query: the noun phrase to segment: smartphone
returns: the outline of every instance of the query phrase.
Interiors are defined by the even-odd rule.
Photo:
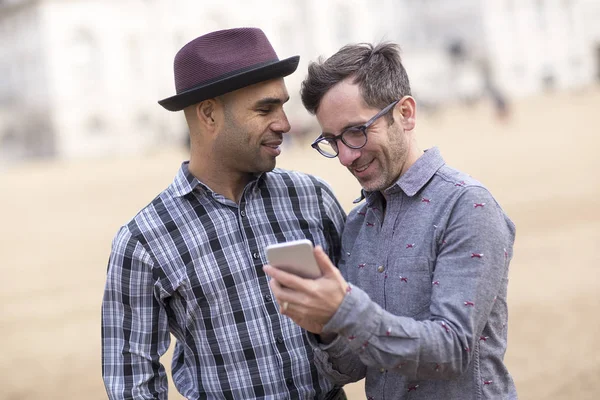
[[[269,265],[297,275],[304,278],[315,279],[322,275],[313,253],[313,246],[310,240],[306,239],[292,241],[266,246],[266,254]]]

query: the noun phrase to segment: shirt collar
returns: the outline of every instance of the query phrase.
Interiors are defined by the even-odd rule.
[[[395,185],[397,185],[404,191],[407,196],[412,197],[425,186],[425,185],[433,176],[445,163],[437,147],[434,147],[425,151],[416,161],[398,180]]]
[[[425,151],[407,171],[389,188],[384,191],[387,192],[392,191],[396,186],[403,190],[407,196],[412,197],[425,186],[425,185],[433,176],[445,163],[437,146]],[[359,198],[354,201],[355,205],[372,194],[363,189]]]
[[[170,187],[170,189],[174,197],[182,197],[190,193],[200,186],[200,187],[209,192],[213,191],[189,172],[189,161],[184,161],[181,165]],[[265,177],[265,173],[255,175],[256,180],[260,182]]]
[[[171,186],[171,191],[175,197],[182,197],[192,192],[201,182],[192,175],[189,171],[189,161],[184,161],[181,165],[177,173]]]

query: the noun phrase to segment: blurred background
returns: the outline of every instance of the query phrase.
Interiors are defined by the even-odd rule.
[[[509,285],[509,343],[506,360],[522,399],[597,399],[600,392],[599,303],[600,180],[597,175],[600,125],[600,0],[292,0],[288,1],[106,0],[0,0],[0,269],[4,283],[0,295],[0,340],[4,347],[0,359],[0,399],[106,399],[101,377],[100,350],[100,309],[110,243],[117,230],[171,182],[181,162],[187,158],[187,129],[182,113],[165,112],[156,102],[175,93],[172,72],[173,55],[188,41],[212,30],[251,25],[265,30],[280,58],[301,55],[298,71],[285,79],[292,99],[285,107],[292,125],[277,166],[316,174],[329,181],[347,212],[361,189],[339,162],[321,157],[308,146],[318,134],[317,122],[302,108],[298,92],[309,61],[332,54],[346,43],[387,40],[399,42],[418,107],[417,133],[422,148],[439,146],[447,163],[474,176],[489,188],[518,227]],[[347,387],[351,399],[365,398],[362,381]],[[169,398],[181,399],[173,389]],[[170,351],[163,364],[170,365]]]

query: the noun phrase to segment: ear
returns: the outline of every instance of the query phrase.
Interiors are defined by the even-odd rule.
[[[201,127],[206,130],[214,131],[217,125],[216,120],[216,111],[219,106],[214,98],[202,101],[194,106],[195,115]]]
[[[416,125],[416,102],[412,96],[404,96],[398,103],[395,108],[400,114],[400,122],[402,126],[405,131],[410,131],[414,129]]]

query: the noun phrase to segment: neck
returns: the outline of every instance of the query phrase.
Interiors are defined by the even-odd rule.
[[[404,164],[402,167],[399,177],[406,173],[407,171],[417,160],[424,152],[419,148],[414,138],[411,138],[411,142],[408,151],[406,159]]]
[[[408,170],[418,159],[424,153],[418,146],[415,139],[411,137],[409,140],[407,152],[405,157],[404,162],[400,167],[401,168],[399,174],[394,178],[390,184],[391,187],[401,176],[405,174]],[[380,193],[384,196],[385,200],[388,200],[386,195],[385,190],[381,190]]]
[[[208,155],[204,154],[195,154],[192,152],[190,156],[190,160],[188,168],[190,173],[216,193],[220,194],[238,204],[245,187],[252,178],[252,174],[242,174],[224,168],[223,164],[214,159]]]

